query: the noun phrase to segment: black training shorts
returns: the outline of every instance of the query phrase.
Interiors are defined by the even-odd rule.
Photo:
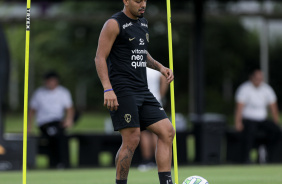
[[[163,108],[150,91],[149,93],[140,95],[139,94],[128,96],[118,97],[118,100],[119,106],[117,111],[110,111],[110,114],[112,119],[114,130],[117,131],[121,129],[133,127],[140,127],[141,130],[145,130],[148,126],[157,122],[163,119],[167,118],[167,116]]]

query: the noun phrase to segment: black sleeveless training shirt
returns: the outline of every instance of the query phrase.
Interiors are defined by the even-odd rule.
[[[136,20],[128,18],[123,12],[118,12],[111,17],[111,19],[114,19],[118,22],[120,31],[113,45],[110,53],[107,59],[109,75],[110,81],[114,90],[118,97],[131,95],[134,94],[145,94],[148,90],[146,71],[147,47],[149,42],[148,23],[145,18],[140,18]]]

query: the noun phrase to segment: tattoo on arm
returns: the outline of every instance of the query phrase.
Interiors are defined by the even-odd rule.
[[[147,67],[160,71],[160,63],[152,58],[152,57],[148,52],[147,55]]]

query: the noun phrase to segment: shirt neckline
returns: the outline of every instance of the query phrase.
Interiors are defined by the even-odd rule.
[[[129,19],[134,22],[136,22],[140,19],[139,18],[135,19],[133,19],[129,17],[122,11],[121,11],[123,14],[125,16]]]

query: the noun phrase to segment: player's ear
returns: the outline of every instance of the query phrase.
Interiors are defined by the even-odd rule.
[[[127,6],[128,6],[129,2],[129,0],[123,0],[124,5]]]

